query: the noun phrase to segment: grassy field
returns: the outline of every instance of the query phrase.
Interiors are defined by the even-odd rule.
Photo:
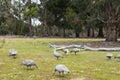
[[[0,48],[0,80],[120,80],[120,60],[115,59],[107,60],[106,58],[106,54],[109,52],[101,51],[86,51],[82,50],[76,55],[70,53],[67,55],[65,55],[62,51],[58,51],[65,57],[63,59],[59,59],[57,62],[56,58],[53,55],[53,48],[51,48],[47,45],[50,43],[55,42],[88,42],[99,41],[103,41],[103,39],[48,39],[50,38],[46,39],[19,39],[13,38],[15,39],[10,39],[6,38],[5,41],[4,45]],[[59,75],[58,72],[56,75],[52,76],[52,72],[54,68],[57,64],[63,64],[67,66],[70,70],[71,72],[68,74],[63,75]],[[20,65],[21,62],[26,59],[31,59],[35,61],[38,65],[39,68],[37,69],[33,67],[35,69],[31,70],[27,70],[25,66]],[[8,53],[10,48],[15,48],[18,52],[17,58],[15,59],[12,58]],[[119,53],[118,51],[116,52],[112,52],[114,55]],[[3,42],[1,38],[0,44],[1,46],[4,41]]]

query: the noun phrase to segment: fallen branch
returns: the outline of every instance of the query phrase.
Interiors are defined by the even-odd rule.
[[[55,48],[53,49],[59,50],[71,48],[83,48],[82,45],[76,45],[74,44],[66,46],[59,46],[51,44],[49,44],[49,46]]]
[[[57,50],[59,50],[71,48],[80,48],[85,50],[94,51],[120,51],[120,47],[108,48],[101,47],[99,48],[95,48],[89,47],[85,45],[76,45],[74,44],[66,46],[59,46],[51,44],[49,44],[49,46]]]

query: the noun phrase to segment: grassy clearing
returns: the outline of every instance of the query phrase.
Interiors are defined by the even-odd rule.
[[[75,55],[71,53],[69,55],[65,55],[63,52],[59,51],[60,53],[64,55],[65,58],[61,59],[57,61],[55,57],[53,55],[53,49],[48,46],[48,43],[57,42],[84,42],[99,41],[103,41],[103,39],[7,39],[6,37],[5,41],[6,40],[4,45],[1,49],[0,47],[0,79],[5,80],[119,80],[120,78],[120,60],[114,60],[116,59],[108,60],[107,61],[106,56],[107,52],[101,51],[86,51],[82,50],[76,55]],[[70,74],[66,74],[62,76],[57,74],[54,76],[52,76],[52,72],[54,68],[57,64],[64,64],[69,68],[71,72]],[[37,70],[36,68],[33,70],[26,70],[26,68],[25,66],[21,66],[20,63],[26,59],[31,59],[35,61],[37,63],[39,68]],[[14,59],[8,55],[8,51],[12,48],[14,48],[19,52],[16,59]],[[112,52],[114,55],[120,53],[118,52]]]

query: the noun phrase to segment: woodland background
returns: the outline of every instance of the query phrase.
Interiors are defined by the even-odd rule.
[[[0,0],[0,35],[16,35],[30,37],[36,36],[39,37],[57,37],[70,38],[89,37],[97,37],[106,38],[105,41],[114,41],[116,42],[120,35],[120,0],[37,0],[34,2],[35,0]]]

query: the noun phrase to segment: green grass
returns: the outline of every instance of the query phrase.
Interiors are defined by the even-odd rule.
[[[60,53],[64,55],[65,58],[57,60],[56,59],[53,55],[53,48],[51,48],[47,45],[50,43],[57,42],[88,42],[99,41],[103,41],[103,39],[49,39],[43,38],[45,39],[10,39],[6,38],[5,40],[5,44],[0,48],[0,79],[3,80],[119,80],[120,78],[120,60],[110,59],[112,60],[107,60],[106,57],[107,52],[103,51],[86,51],[82,50],[76,55],[75,55],[71,53],[69,55],[65,55],[63,52],[59,51]],[[56,75],[52,76],[52,72],[54,68],[57,64],[64,64],[69,68],[71,72],[70,74],[60,75],[57,73]],[[20,65],[21,62],[26,59],[31,59],[35,61],[38,65],[39,68],[37,70],[36,68],[33,70],[27,70],[25,66]],[[15,48],[18,52],[17,58],[15,59],[14,59],[10,56],[9,56],[8,52],[10,48]],[[119,53],[118,51],[116,52],[112,52],[114,55]],[[1,41],[0,44],[2,44]]]

